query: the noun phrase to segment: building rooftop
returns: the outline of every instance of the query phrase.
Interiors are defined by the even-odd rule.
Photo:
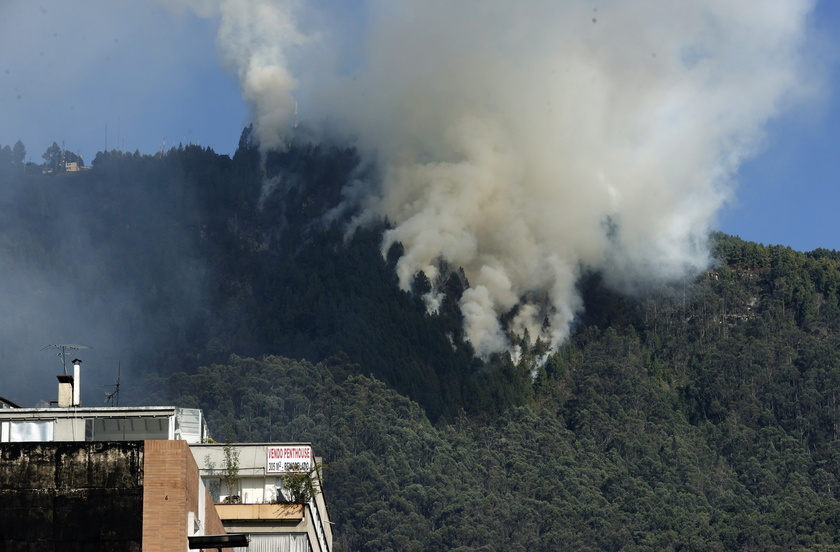
[[[0,408],[0,442],[49,441],[115,441],[138,440],[184,440],[191,444],[205,442],[210,436],[201,410],[166,406],[148,407],[66,407],[44,408]]]

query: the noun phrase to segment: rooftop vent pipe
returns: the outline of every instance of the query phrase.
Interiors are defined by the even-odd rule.
[[[80,391],[80,370],[82,361],[78,359],[72,360],[74,368],[73,379],[73,401],[72,406],[81,406]]]

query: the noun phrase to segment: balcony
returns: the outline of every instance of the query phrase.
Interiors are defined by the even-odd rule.
[[[216,510],[220,518],[223,522],[230,521],[262,521],[266,520],[285,521],[291,521],[298,522],[303,520],[304,516],[304,504],[215,504]]]

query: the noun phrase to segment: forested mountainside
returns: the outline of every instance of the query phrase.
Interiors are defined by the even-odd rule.
[[[456,270],[443,286],[446,295],[438,316],[428,317],[419,294],[429,282],[419,275],[415,294],[399,290],[393,266],[400,254],[397,244],[384,259],[379,246],[387,220],[346,237],[346,224],[353,210],[325,218],[341,200],[344,186],[367,171],[352,149],[303,142],[262,160],[246,128],[233,158],[196,146],[174,148],[162,155],[148,156],[115,151],[97,154],[89,171],[47,174],[14,163],[0,164],[0,202],[6,213],[0,229],[0,254],[7,259],[6,320],[1,322],[20,344],[27,341],[31,325],[74,319],[96,327],[95,347],[119,341],[124,365],[161,375],[226,360],[230,354],[253,356],[276,354],[318,362],[336,355],[347,355],[366,374],[371,374],[422,404],[432,419],[451,419],[461,410],[497,413],[527,396],[531,384],[521,382],[508,358],[495,358],[488,364],[474,359],[472,349],[464,340],[458,301],[467,280]],[[43,302],[37,322],[22,324],[33,308],[23,297],[33,297]],[[9,365],[25,365],[13,347],[0,350],[0,360]],[[40,335],[28,347],[37,350],[54,337]]]
[[[237,357],[157,382],[158,389],[180,403],[204,407],[213,428],[232,426],[243,440],[311,440],[326,460],[326,487],[337,532],[337,550],[832,550],[840,548],[838,380],[840,376],[837,294],[838,266],[835,252],[798,253],[783,247],[764,247],[719,234],[715,239],[720,265],[690,282],[634,300],[609,293],[590,281],[587,323],[531,377],[526,359],[511,375],[513,387],[526,390],[499,413],[461,411],[453,420],[432,424],[423,408],[342,357],[318,364],[272,356],[257,359]]]
[[[501,354],[485,362],[475,359],[462,334],[457,301],[467,282],[456,268],[445,282],[446,298],[438,315],[428,315],[419,296],[428,284],[421,275],[412,293],[399,291],[393,269],[399,246],[382,257],[379,238],[388,221],[345,235],[345,216],[323,217],[340,202],[343,185],[366,172],[352,149],[298,143],[261,161],[246,132],[233,159],[193,145],[154,156],[113,152],[99,154],[88,172],[46,174],[0,158],[1,200],[5,214],[0,231],[0,256],[6,268],[3,328],[12,341],[30,303],[102,323],[102,337],[125,339],[127,369],[148,375],[148,387],[134,392],[135,401],[203,407],[216,435],[230,425],[240,441],[311,441],[326,463],[324,474],[338,550],[840,550],[840,424],[837,394],[840,377],[840,254],[833,251],[796,252],[784,246],[764,246],[719,234],[712,237],[715,266],[688,281],[653,285],[633,298],[608,290],[597,273],[587,273],[579,284],[586,305],[570,340],[557,351],[520,339],[521,359]],[[4,345],[2,362],[13,362],[13,346]]]

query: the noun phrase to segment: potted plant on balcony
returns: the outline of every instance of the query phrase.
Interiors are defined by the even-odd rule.
[[[278,501],[285,499],[288,503],[297,504],[307,504],[319,494],[319,489],[314,483],[314,475],[319,468],[316,463],[311,470],[299,471],[301,466],[290,465],[291,471],[284,473],[280,478],[283,492],[278,492]]]

